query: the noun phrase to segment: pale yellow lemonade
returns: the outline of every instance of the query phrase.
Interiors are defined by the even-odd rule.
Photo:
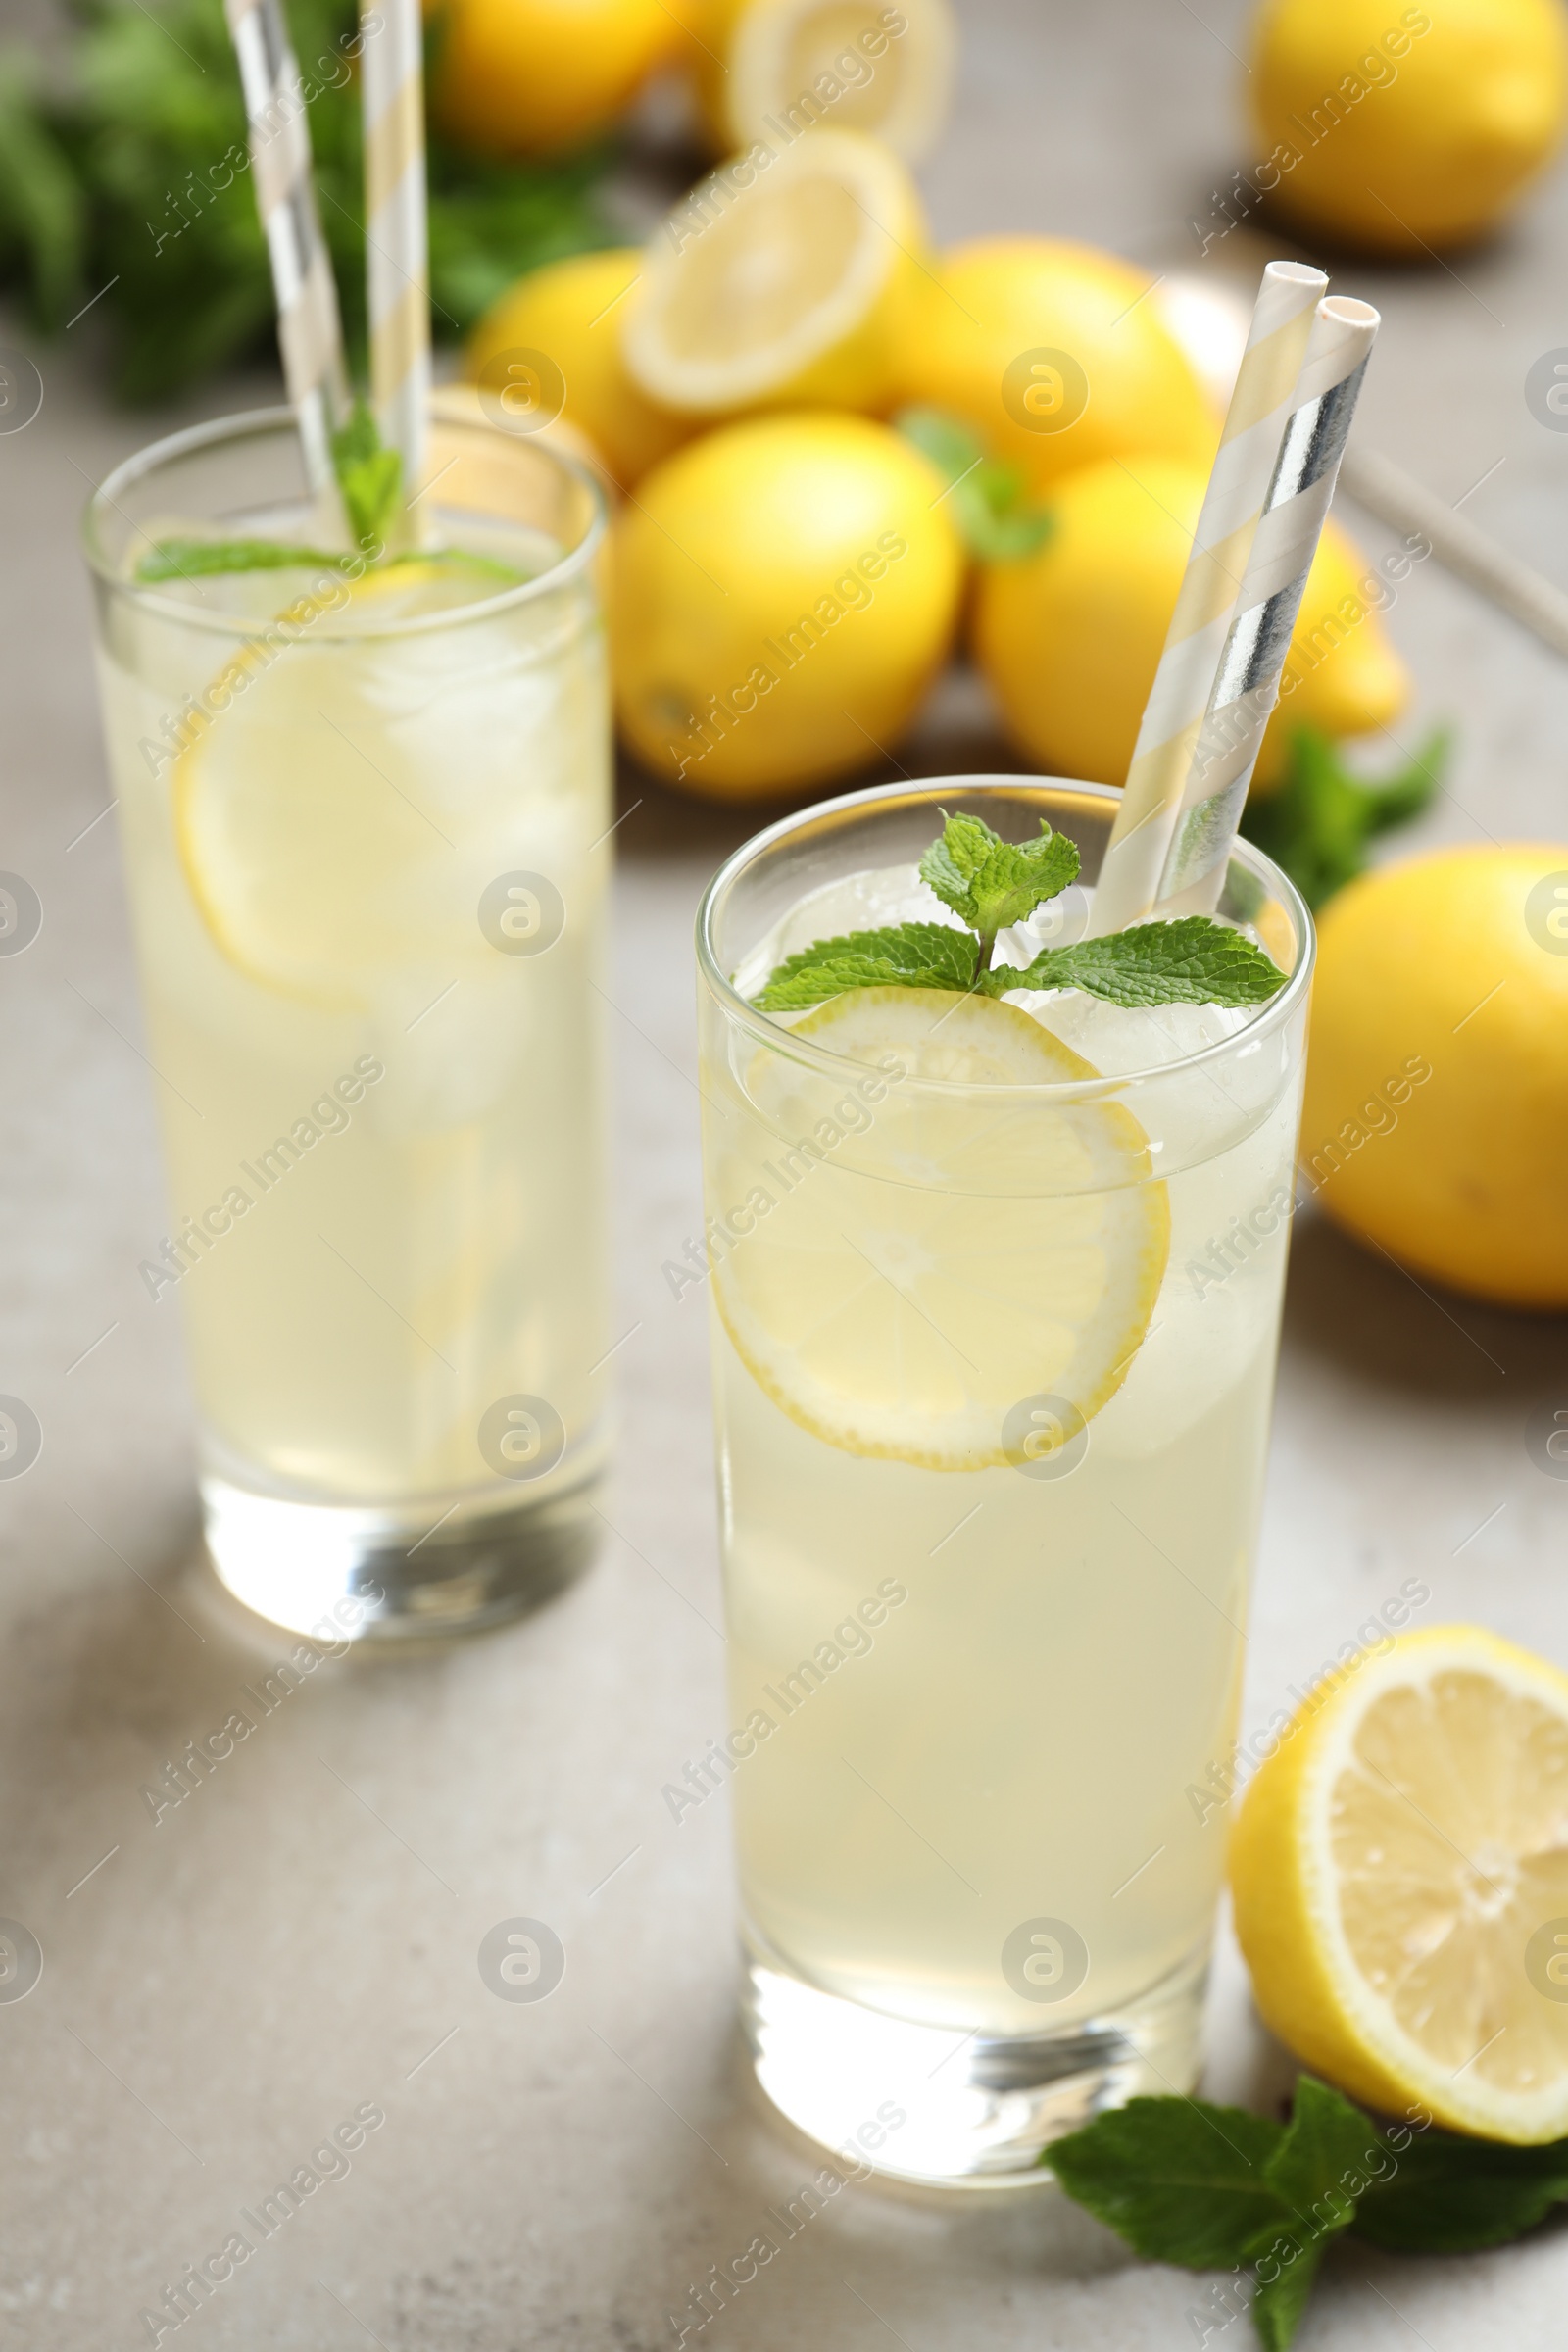
[[[732,1784],[743,1907],[755,1949],[819,1988],[903,2020],[1002,2036],[1069,2032],[1202,1966],[1222,1873],[1223,1834],[1191,1792],[1232,1754],[1289,1221],[1299,1054],[1272,1044],[1145,1083],[1140,1117],[1096,1079],[1183,1062],[1246,1029],[1248,1013],[1186,1004],[1125,1011],[1068,990],[992,1003],[903,989],[863,991],[752,1028],[707,1016],[708,1203],[730,1679]],[[813,940],[883,921],[949,919],[906,865],[845,879],[803,900],[734,976],[754,996],[777,960]],[[1039,942],[1020,930],[1003,952],[1021,965]]]
[[[479,1424],[496,1401],[520,1393],[546,1399],[561,1421],[571,1475],[602,1419],[603,1382],[591,1371],[609,1346],[604,1260],[602,960],[611,820],[602,640],[590,608],[518,599],[496,570],[416,562],[376,570],[323,599],[321,565],[165,584],[112,609],[100,661],[107,732],[129,880],[175,1227],[146,1241],[143,1283],[184,1310],[208,1468],[259,1493],[429,1513],[487,1489],[515,1501],[481,1449]],[[561,551],[539,532],[481,529],[464,513],[444,532],[525,581],[547,570]],[[247,519],[250,530],[298,536],[293,514]]]

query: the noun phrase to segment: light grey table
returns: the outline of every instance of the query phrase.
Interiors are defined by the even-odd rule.
[[[1,1489],[0,1913],[26,1923],[47,1955],[38,1988],[0,2010],[0,2338],[20,2352],[125,2352],[148,2337],[137,2317],[366,2102],[386,2120],[187,2326],[209,2346],[645,2352],[675,2342],[668,2315],[818,2163],[750,2089],[734,2044],[728,1827],[717,1803],[671,1824],[659,1788],[724,1724],[702,1306],[671,1300],[659,1267],[698,1226],[689,921],[704,879],[748,824],[630,783],[619,843],[615,1220],[625,1434],[600,1562],[570,1593],[529,1623],[441,1657],[321,1668],[200,1791],[154,1827],[138,1788],[272,1658],[193,1574],[191,1413],[174,1307],[150,1302],[134,1270],[166,1215],[98,732],[74,521],[90,481],[174,416],[131,419],[105,405],[89,320],[39,355],[48,394],[35,425],[0,442],[1,864],[30,878],[47,911],[36,946],[0,966],[6,1128],[0,1388],[28,1399],[47,1433],[38,1466]],[[1568,1663],[1567,1494],[1527,1457],[1526,1409],[1565,1374],[1564,1330],[1432,1296],[1317,1225],[1298,1233],[1247,1694],[1251,1725],[1411,1574],[1433,1587],[1426,1620],[1476,1616]],[[957,123],[926,181],[940,233],[1026,227],[1077,233],[1165,270],[1198,258],[1189,220],[1250,152],[1237,105],[1238,6],[967,0]],[[1191,2344],[1202,2293],[1184,2274],[1146,2268],[1050,2191],[954,2198],[862,2183],[836,2196],[708,2334],[720,2347],[1040,2352]],[[1567,337],[1568,186],[1559,177],[1497,249],[1417,273],[1342,270],[1389,318],[1358,428],[1454,500],[1552,577],[1568,582],[1568,442],[1533,421],[1521,392],[1529,362]],[[1409,580],[1390,624],[1422,684],[1416,725],[1446,712],[1463,728],[1452,785],[1418,840],[1563,833],[1568,671],[1428,564]],[[1344,2249],[1333,2256],[1300,2346],[1481,2351],[1559,2340],[1568,2246],[1553,2234],[1494,2256],[1421,2266]],[[561,1990],[538,2007],[493,1999],[474,1964],[486,1929],[520,1912],[552,1921],[569,1953]],[[1266,2100],[1288,2078],[1222,1945],[1212,2009],[1210,2088]],[[963,689],[945,697],[906,765],[1011,764]],[[1268,248],[1236,231],[1203,264],[1247,277]],[[244,405],[255,384],[210,390],[194,415]]]

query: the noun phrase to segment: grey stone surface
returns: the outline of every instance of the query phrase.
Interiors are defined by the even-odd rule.
[[[30,1401],[46,1433],[38,1466],[0,1488],[0,1914],[25,1923],[44,1950],[42,1982],[0,2013],[0,2338],[25,2352],[144,2344],[138,2315],[365,2102],[386,2121],[187,2327],[213,2347],[464,2347],[475,2352],[647,2352],[674,2341],[667,2316],[817,2161],[749,2087],[734,2045],[730,1867],[720,1805],[670,1823],[659,1788],[724,1721],[702,1303],[670,1299],[658,1268],[698,1218],[689,920],[706,875],[752,820],[690,807],[629,779],[620,844],[615,1213],[625,1430],[600,1561],[579,1587],[526,1625],[441,1656],[322,1667],[193,1798],[153,1826],[137,1788],[277,1655],[194,1574],[191,1417],[174,1308],[146,1298],[134,1267],[166,1217],[88,655],[88,599],[74,533],[87,484],[172,416],[130,418],[106,405],[90,321],[37,354],[48,391],[36,424],[0,444],[1,865],[26,874],[46,908],[36,945],[0,965],[5,1117],[0,1387]],[[1298,1235],[1247,1691],[1251,1725],[1409,1575],[1432,1585],[1427,1621],[1473,1616],[1568,1662],[1568,1487],[1540,1475],[1524,1446],[1528,1406],[1564,1374],[1563,1329],[1435,1296],[1309,1223]],[[1240,7],[961,0],[965,44],[956,128],[926,181],[941,234],[1024,226],[1084,235],[1162,268],[1191,266],[1209,188],[1250,157],[1237,104]],[[1130,2262],[1112,2238],[1046,2191],[954,2198],[870,2184],[846,2189],[709,2332],[721,2347],[1069,2352],[1193,2342],[1194,2281]],[[1568,443],[1530,417],[1522,381],[1537,354],[1567,340],[1568,188],[1559,174],[1500,243],[1446,270],[1341,271],[1388,313],[1359,429],[1454,499],[1508,545],[1563,582]],[[1452,789],[1417,839],[1563,833],[1568,670],[1429,564],[1411,579],[1390,625],[1419,677],[1421,710],[1463,728]],[[1490,2257],[1421,2265],[1341,2250],[1300,2338],[1301,2349],[1544,2345],[1559,2333],[1568,2249],[1554,2234]],[[1287,2079],[1227,1944],[1215,1979],[1209,2086],[1265,2099]],[[518,1914],[550,1922],[567,1952],[561,1989],[535,2005],[496,2000],[478,1974],[480,1939]],[[906,764],[1008,765],[973,691],[946,693]],[[1246,228],[1212,247],[1202,267],[1247,277],[1268,248]],[[255,384],[205,393],[191,415],[246,405]]]

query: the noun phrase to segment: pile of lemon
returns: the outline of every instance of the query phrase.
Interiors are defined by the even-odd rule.
[[[1182,343],[1166,290],[1114,255],[1051,237],[1007,235],[933,251],[910,168],[937,135],[953,71],[949,0],[709,0],[690,36],[705,117],[726,159],[672,210],[646,246],[578,256],[532,272],[501,299],[473,336],[466,363],[492,412],[518,428],[576,434],[615,505],[608,585],[616,710],[623,740],[645,765],[685,789],[725,799],[814,789],[888,759],[960,641],[990,682],[1004,723],[1031,766],[1106,782],[1123,780],[1219,432],[1219,407]],[[1283,715],[1342,736],[1387,724],[1409,691],[1374,608],[1386,598],[1348,539],[1330,525],[1303,604]],[[1007,561],[975,561],[959,528],[954,480],[896,427],[910,408],[955,418],[1040,514],[1041,543]],[[1265,787],[1281,763],[1271,738],[1259,772]]]

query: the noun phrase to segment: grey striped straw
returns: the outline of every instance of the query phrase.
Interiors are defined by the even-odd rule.
[[[1322,270],[1275,261],[1263,272],[1249,337],[1155,679],[1151,688],[1113,831],[1096,882],[1091,922],[1095,934],[1109,933],[1147,914],[1153,901],[1180,810],[1185,784],[1211,695],[1215,666],[1237,606],[1250,547],[1276,469],[1283,429],[1292,411],[1318,303],[1329,283]]]
[[[1332,296],[1318,305],[1291,412],[1184,788],[1180,812],[1152,911],[1162,916],[1210,911],[1218,902],[1230,852],[1267,721],[1277,701],[1280,677],[1380,318],[1374,308],[1356,301]]]
[[[330,435],[348,410],[348,389],[336,290],[317,212],[302,78],[278,0],[225,0],[225,13],[239,64],[258,205],[268,245],[278,319],[278,337],[286,384],[298,420],[309,481],[318,493],[334,483]]]

